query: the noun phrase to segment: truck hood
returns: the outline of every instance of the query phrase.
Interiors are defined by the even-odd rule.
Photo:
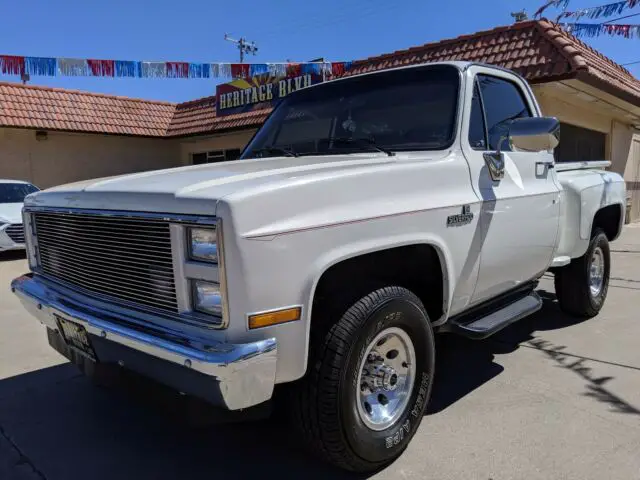
[[[0,203],[0,224],[6,223],[10,223],[14,224],[17,223],[22,224],[22,211],[23,203]]]
[[[387,164],[396,160],[384,154],[368,152],[348,155],[289,157],[278,157],[258,159],[251,159],[151,171],[84,181],[53,187],[28,196],[24,203],[28,205],[43,205],[55,207],[135,210],[205,214],[213,215],[212,207],[218,199],[241,190],[307,178],[314,175],[340,174],[346,170],[366,168],[371,166]]]

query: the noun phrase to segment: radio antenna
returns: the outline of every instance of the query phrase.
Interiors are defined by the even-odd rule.
[[[249,42],[243,37],[237,40],[231,37],[225,33],[224,40],[231,42],[235,44],[239,50],[240,56],[240,63],[243,63],[245,54],[249,54],[256,55],[258,48],[255,42]]]

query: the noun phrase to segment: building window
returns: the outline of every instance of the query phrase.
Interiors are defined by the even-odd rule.
[[[554,152],[554,157],[556,162],[577,162],[599,160],[606,160],[606,134],[596,131],[561,122],[560,127],[560,141]]]
[[[192,164],[196,165],[200,164],[221,162],[224,161],[236,160],[239,159],[241,151],[240,149],[229,149],[225,150],[219,150],[215,151],[192,153]]]

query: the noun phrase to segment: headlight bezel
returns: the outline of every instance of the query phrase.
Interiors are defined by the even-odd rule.
[[[220,229],[218,224],[210,226],[203,227],[201,226],[191,226],[186,229],[187,243],[187,255],[189,260],[191,261],[204,263],[212,265],[220,265]],[[205,255],[199,254],[194,251],[194,232],[202,232],[206,234],[213,234],[214,240],[207,242],[202,240],[201,245],[205,245],[207,244],[212,245],[215,250],[215,258],[210,258]]]
[[[216,325],[212,328],[223,329],[228,327],[229,320],[227,287],[224,256],[223,226],[220,218],[216,218],[214,222],[203,223],[195,222],[185,226],[181,237],[185,243],[183,249],[185,273],[183,278],[187,281],[186,293],[188,293],[188,308],[192,314],[206,322],[215,321]],[[215,241],[215,249],[216,257],[215,261],[194,254],[192,240],[194,231],[205,231],[210,235],[209,239],[211,242]],[[199,301],[200,296],[198,286],[201,282],[215,284],[218,296],[215,308],[208,308]],[[209,303],[209,307],[214,306]]]

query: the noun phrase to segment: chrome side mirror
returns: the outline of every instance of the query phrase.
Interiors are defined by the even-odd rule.
[[[504,176],[504,160],[501,149],[501,145],[505,140],[509,141],[511,151],[520,152],[539,152],[552,150],[558,145],[560,138],[560,123],[555,117],[528,117],[511,120],[507,125],[505,134],[499,140],[496,152],[484,153],[484,160],[492,180],[497,181],[501,180]]]
[[[531,117],[529,118],[519,118],[510,123],[508,131],[508,138],[512,151],[537,152],[548,151],[552,150],[559,144],[560,136],[560,123],[555,117]]]

